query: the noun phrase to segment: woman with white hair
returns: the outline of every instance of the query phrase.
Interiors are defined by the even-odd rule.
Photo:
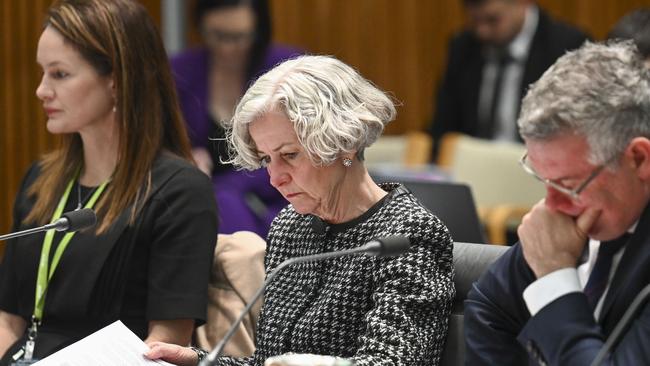
[[[443,223],[421,205],[411,193],[400,184],[375,184],[363,163],[363,150],[377,140],[384,127],[395,115],[395,107],[388,97],[350,67],[329,56],[303,56],[283,63],[259,78],[246,93],[238,105],[228,131],[233,164],[246,169],[268,168],[271,183],[290,203],[274,220],[269,235],[265,263],[267,271],[271,271],[287,258],[355,248],[379,237],[401,235],[410,238],[411,250],[398,257],[379,257],[350,256],[319,262],[296,264],[279,273],[267,289],[258,327],[255,354],[248,358],[219,358],[218,365],[260,365],[269,357],[290,352],[329,355],[347,358],[357,365],[436,365],[439,361],[444,343],[454,290],[452,279],[452,238]],[[195,365],[203,353],[173,345],[153,343],[147,356],[183,365]]]

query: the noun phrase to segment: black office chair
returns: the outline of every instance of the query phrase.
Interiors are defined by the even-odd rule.
[[[454,241],[464,242],[485,243],[486,237],[479,219],[471,188],[467,185],[462,183],[442,181],[421,180],[410,178],[373,173],[373,178],[378,182],[400,182],[430,211],[445,223]]]
[[[463,327],[463,323],[464,301],[472,285],[492,263],[498,259],[509,247],[504,246],[455,242],[453,250],[454,273],[454,282],[456,290],[456,294],[451,315],[449,321],[449,327],[446,341],[441,361],[441,366],[459,366],[464,365],[465,359],[465,347]]]

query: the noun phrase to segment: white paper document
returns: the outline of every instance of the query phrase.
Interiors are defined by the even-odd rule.
[[[143,354],[148,350],[148,346],[119,320],[110,325],[63,349],[34,364],[40,366],[87,366],[91,365],[102,366],[127,365],[173,365],[166,362],[157,360],[153,361],[145,358]]]

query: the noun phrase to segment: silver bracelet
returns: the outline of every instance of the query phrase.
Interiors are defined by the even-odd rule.
[[[207,357],[209,353],[201,348],[191,346],[190,349],[194,351],[197,355],[198,360],[197,365]]]

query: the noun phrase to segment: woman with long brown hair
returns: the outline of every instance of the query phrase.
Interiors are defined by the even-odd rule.
[[[208,277],[217,232],[216,209],[209,179],[191,164],[190,150],[164,48],[152,21],[143,7],[133,0],[62,0],[51,6],[37,49],[37,61],[44,71],[36,93],[48,115],[47,130],[61,136],[60,147],[32,166],[25,177],[15,203],[14,228],[18,230],[41,225],[59,217],[61,213],[83,207],[93,208],[99,216],[96,228],[78,233],[36,235],[8,242],[0,271],[0,354],[4,354],[2,365],[20,359],[41,358],[119,319],[144,340],[188,344],[195,323],[204,321]]]

